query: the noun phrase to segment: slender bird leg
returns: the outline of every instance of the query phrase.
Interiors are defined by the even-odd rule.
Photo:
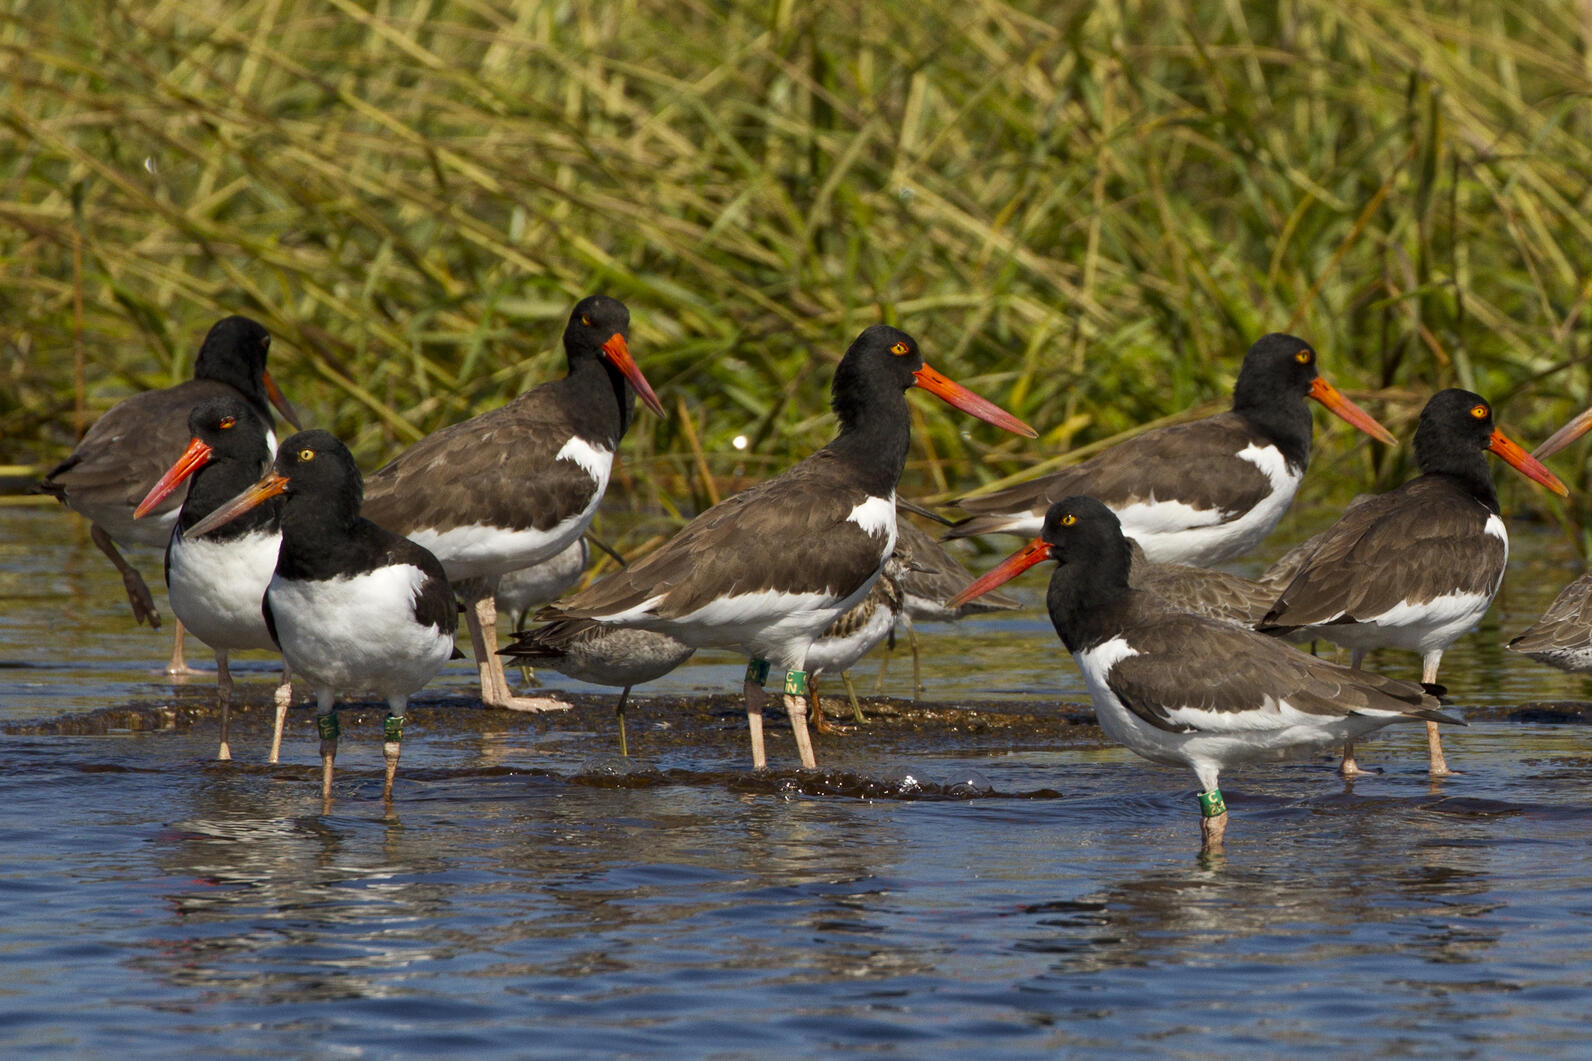
[[[146,622],[157,630],[160,625],[160,617],[155,607],[152,596],[140,573],[121,556],[110,536],[95,523],[91,527],[91,540],[113,564],[121,575],[136,622],[141,624]]]
[[[745,700],[752,746],[754,771],[766,768],[766,756],[763,729],[763,710],[765,699],[763,684],[767,677],[769,666],[767,660],[753,659],[749,662],[744,683]]]
[[[1228,818],[1228,813],[1220,791],[1213,785],[1209,790],[1198,793],[1202,816],[1201,824],[1202,840],[1202,852],[1212,852],[1222,849]]]
[[[907,618],[906,627],[912,657],[914,701],[923,697],[923,687],[921,675],[920,644],[916,634],[914,625]]]
[[[483,703],[494,708],[530,712],[569,710],[571,705],[552,697],[520,697],[512,695],[504,670],[502,658],[497,655],[497,642],[495,594],[497,578],[462,580],[456,588],[465,601],[467,622],[477,665]]]
[[[220,710],[220,739],[217,759],[226,762],[232,758],[229,741],[229,725],[230,707],[233,685],[228,665],[228,652],[218,648],[215,652],[217,668],[217,691]]]
[[[279,760],[282,740],[286,717],[292,698],[292,690],[290,669],[285,661],[280,682],[274,694],[275,717],[269,758],[269,762],[275,765]]]
[[[848,671],[841,671],[841,678],[846,689],[853,712],[855,722],[862,725],[865,721],[854,684]]]
[[[833,727],[823,712],[819,695],[816,674],[809,678],[807,698],[808,716],[814,730],[820,734],[829,735],[839,731],[837,727]]]
[[[628,758],[628,750],[626,730],[626,721],[625,708],[627,699],[632,687],[627,685],[623,688],[616,707],[616,713],[621,756]]]
[[[816,770],[816,762],[807,725],[807,710],[806,697],[808,685],[807,674],[802,670],[787,670],[784,691],[784,704],[790,719],[802,767]]]
[[[1367,771],[1359,766],[1354,756],[1354,742],[1352,738],[1344,740],[1343,753],[1339,774],[1348,780],[1366,773],[1375,771]],[[1351,660],[1351,668],[1360,669],[1366,650],[1357,648],[1352,651]]]
[[[1437,722],[1426,722],[1429,756],[1429,777],[1448,777],[1456,772],[1448,768],[1441,744],[1441,737]],[[1426,653],[1423,657],[1422,682],[1429,685],[1436,684],[1437,673],[1443,650],[1439,649]]]
[[[385,802],[391,803],[394,781],[401,754],[402,731],[405,720],[403,713],[407,704],[407,697],[395,697],[389,701],[390,712],[384,719],[383,732],[384,736],[383,751],[385,763],[383,798]]]
[[[876,696],[882,692],[885,676],[895,648],[895,632],[893,627],[886,641],[886,647],[876,679],[873,692]]]
[[[166,674],[173,676],[189,676],[199,674],[198,670],[187,665],[185,658],[185,628],[179,618],[175,623],[172,653],[171,658],[165,670]]]
[[[335,760],[340,729],[338,718],[334,709],[334,694],[329,690],[320,690],[318,696],[316,723],[320,738],[320,754],[322,762],[322,794],[323,804],[330,804]]]

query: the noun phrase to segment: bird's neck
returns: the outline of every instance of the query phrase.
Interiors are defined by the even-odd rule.
[[[1258,394],[1243,386],[1241,381],[1234,393],[1233,412],[1276,446],[1290,467],[1303,468],[1309,463],[1313,429],[1311,412],[1303,398],[1277,395],[1273,392]]]
[[[269,463],[269,455],[262,450],[258,460],[250,461],[224,457],[213,459],[202,467],[191,477],[179,518],[180,527],[185,531],[256,482]],[[234,540],[252,532],[276,530],[280,519],[280,501],[273,499],[255,506],[211,533],[208,537],[219,541]]]
[[[1138,593],[1127,585],[1128,568],[1124,541],[1123,558],[1120,563],[1113,557],[1100,557],[1089,563],[1077,562],[1060,564],[1053,573],[1047,591],[1047,608],[1058,635],[1069,651],[1075,653],[1089,649],[1108,640],[1121,630],[1121,619],[1131,608]]]
[[[841,422],[839,434],[824,448],[853,467],[854,481],[872,496],[886,496],[894,491],[904,470],[910,443],[910,414],[903,392],[878,391],[865,402],[854,404],[837,404],[836,410]]]

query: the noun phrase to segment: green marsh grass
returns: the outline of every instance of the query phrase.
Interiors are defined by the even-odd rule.
[[[919,398],[906,494],[942,499],[1084,453],[1147,424],[1223,403],[1241,353],[1263,331],[1292,329],[1318,346],[1326,373],[1406,438],[1425,395],[1450,383],[1474,387],[1501,406],[1505,428],[1531,445],[1592,399],[1586,312],[1592,281],[1591,9],[1586,4],[1125,2],[1051,4],[637,0],[590,4],[429,0],[156,0],[94,4],[0,0],[4,136],[0,140],[0,462],[45,464],[71,446],[79,394],[87,420],[127,393],[185,378],[204,328],[231,311],[258,317],[274,332],[273,370],[312,424],[336,431],[371,468],[423,433],[496,404],[562,369],[556,336],[574,299],[600,289],[633,309],[633,348],[671,417],[639,416],[610,505],[651,513],[636,541],[826,441],[828,370],[860,327],[884,319],[917,333],[931,362],[1038,426],[1040,442],[1019,441]],[[1307,497],[1338,501],[1409,474],[1409,450],[1383,451],[1339,427],[1322,432]],[[1508,505],[1585,525],[1592,514],[1585,446],[1554,462],[1576,499],[1558,511],[1539,490],[1500,474]]]

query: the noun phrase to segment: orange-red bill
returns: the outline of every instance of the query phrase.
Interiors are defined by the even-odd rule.
[[[269,400],[289,423],[297,430],[302,430],[298,414],[267,371],[262,370],[262,379]]]
[[[199,438],[193,438],[183,453],[151,488],[135,510],[134,518],[142,518],[157,506],[191,475],[210,460],[214,449]]]
[[[665,416],[664,408],[628,350],[628,345],[624,336],[616,332],[600,347],[608,359],[626,378],[645,404],[655,413],[660,416]]]
[[[952,610],[1002,585],[1024,571],[1051,556],[1051,545],[1040,538],[1036,538],[1027,544],[948,601],[946,606]]]
[[[1498,456],[1529,478],[1543,485],[1560,496],[1568,496],[1568,489],[1558,478],[1534,457],[1496,428],[1491,435],[1487,449]]]
[[[1397,444],[1397,438],[1369,414],[1352,402],[1322,377],[1318,376],[1313,381],[1308,397],[1316,400],[1341,419],[1374,438],[1387,444]]]
[[[285,492],[290,479],[275,472],[270,472],[260,480],[232,499],[214,510],[187,531],[184,537],[193,538],[201,536],[229,522],[248,510],[269,499]]]
[[[1544,460],[1568,446],[1592,429],[1592,407],[1579,414],[1553,434],[1533,451],[1532,455],[1539,460]]]
[[[915,385],[928,391],[954,407],[989,423],[1020,435],[1031,438],[1037,437],[1037,432],[1022,421],[993,403],[976,394],[925,364],[914,373]]]

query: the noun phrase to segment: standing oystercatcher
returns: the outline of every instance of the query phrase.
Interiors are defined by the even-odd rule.
[[[1486,453],[1491,451],[1528,477],[1565,496],[1567,489],[1552,473],[1494,426],[1492,407],[1476,393],[1451,387],[1434,395],[1421,413],[1413,443],[1420,475],[1391,491],[1355,505],[1320,536],[1318,543],[1260,623],[1261,631],[1280,633],[1302,631],[1353,649],[1352,666],[1371,648],[1395,647],[1422,654],[1422,682],[1435,684],[1442,652],[1479,622],[1500,586],[1507,562],[1508,539]],[[1436,725],[1429,727],[1429,772],[1435,777],[1449,774]],[[1347,777],[1358,772],[1351,743],[1345,746],[1342,770]]]
[[[269,434],[271,404],[297,429],[299,418],[264,368],[271,337],[262,325],[244,316],[230,316],[216,323],[207,334],[196,357],[193,379],[172,387],[133,395],[113,407],[95,422],[69,456],[44,477],[37,490],[54,496],[91,521],[91,538],[121,574],[136,621],[159,628],[160,617],[143,577],[118,553],[116,542],[166,548],[183,499],[172,495],[152,511],[155,517],[135,521],[134,510],[166,469],[172,454],[180,452],[190,437],[187,418],[194,407],[208,398],[230,396],[245,399],[265,423],[274,452],[274,436]],[[192,673],[185,664],[180,618],[168,674]]]
[[[404,713],[409,696],[426,685],[451,656],[457,620],[454,594],[438,560],[425,549],[361,516],[362,479],[351,455],[342,443],[325,431],[305,431],[285,439],[269,474],[187,531],[187,538],[198,538],[272,497],[282,495],[280,553],[263,600],[264,620],[292,672],[315,686],[321,743],[323,799],[330,799],[339,725],[334,709],[338,692],[372,690],[387,701],[390,711],[384,723],[386,771],[383,797],[389,799],[400,754]]]
[[[948,538],[995,532],[1034,534],[1051,502],[1070,495],[1093,495],[1118,514],[1126,535],[1140,544],[1150,560],[1205,565],[1244,553],[1261,541],[1287,510],[1309,462],[1313,424],[1305,399],[1312,398],[1352,425],[1384,443],[1396,443],[1393,435],[1318,375],[1316,351],[1302,339],[1274,333],[1257,340],[1245,357],[1235,385],[1231,410],[1205,419],[1150,431],[1121,443],[1080,464],[998,491],[959,500],[958,505],[974,514],[951,527]]]
[[[1222,844],[1228,812],[1219,789],[1219,772],[1231,765],[1309,751],[1363,735],[1398,721],[1458,722],[1437,710],[1440,701],[1418,685],[1354,670],[1303,653],[1282,642],[1234,624],[1181,612],[1157,595],[1130,587],[1130,545],[1115,514],[1097,499],[1073,496],[1053,504],[1046,513],[1040,536],[969,587],[952,604],[971,599],[1047,558],[1057,562],[1045,599],[1053,625],[1083,674],[1100,725],[1108,736],[1149,760],[1191,767],[1201,783],[1202,836],[1207,849]]]
[[[443,429],[420,440],[369,478],[364,512],[368,518],[434,552],[463,597],[481,683],[483,703],[498,708],[541,710],[567,707],[556,699],[517,697],[511,693],[497,649],[495,586],[500,575],[550,559],[572,545],[585,532],[605,491],[616,450],[632,419],[635,393],[659,416],[664,410],[627,349],[629,312],[621,301],[596,294],[576,304],[563,334],[569,374],[530,390],[497,409]]]
[[[273,461],[268,426],[243,398],[227,396],[205,399],[187,417],[192,441],[136,508],[134,518],[142,518],[191,477],[176,525],[172,530],[165,554],[165,575],[171,607],[180,623],[215,652],[220,723],[219,760],[230,760],[229,723],[232,684],[228,653],[253,649],[277,651],[262,611],[262,599],[276,566],[281,539],[279,499],[262,504],[206,537],[190,540],[185,532],[259,479]],[[270,759],[277,762],[282,719],[292,696],[289,675],[285,670],[275,698],[277,722]]]
[[[803,766],[816,766],[806,725],[806,658],[810,644],[832,623],[867,595],[896,543],[895,493],[910,444],[910,414],[904,391],[917,385],[978,418],[1033,438],[1033,429],[925,365],[914,338],[893,327],[874,325],[858,335],[836,368],[831,402],[841,427],[834,441],[785,472],[712,506],[651,554],[540,613],[541,619],[580,618],[662,631],[693,647],[734,647],[752,657],[744,686],[755,768],[766,766],[762,729],[763,687],[771,663],[786,671],[785,699]]]

